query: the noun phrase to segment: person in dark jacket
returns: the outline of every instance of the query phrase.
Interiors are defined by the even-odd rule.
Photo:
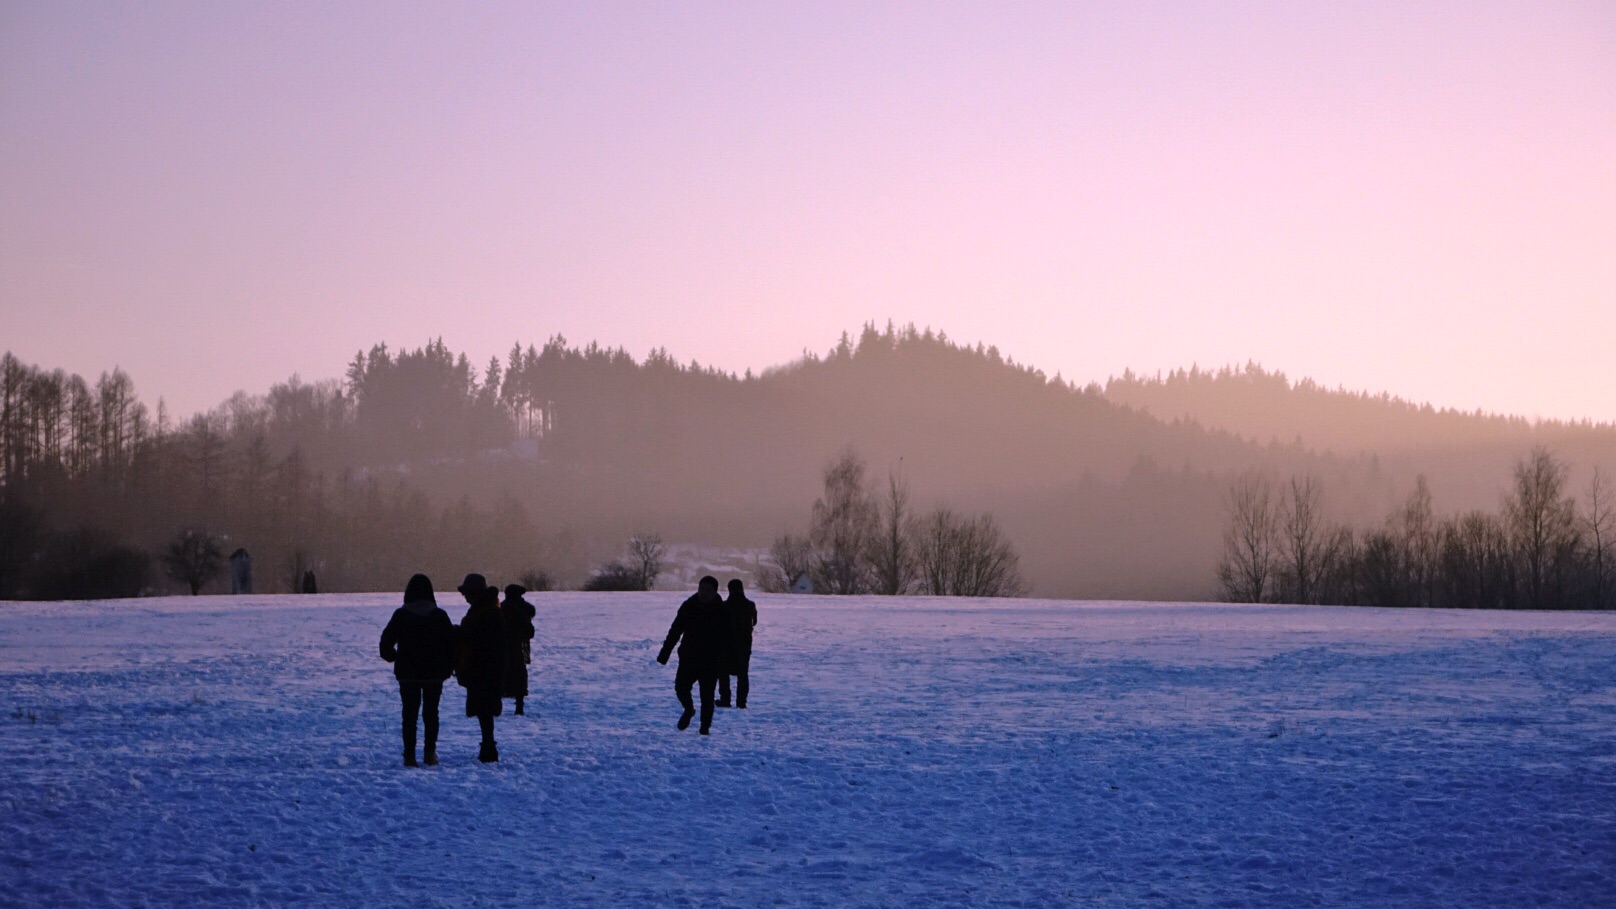
[[[478,718],[482,737],[478,760],[486,763],[499,761],[494,734],[494,717],[501,715],[506,657],[505,628],[498,609],[499,590],[489,586],[482,574],[468,574],[459,589],[470,606],[460,624],[456,660],[456,674],[459,684],[466,689],[466,716]]]
[[[757,613],[756,604],[744,595],[744,585],[740,579],[731,579],[728,584],[729,595],[725,602],[725,608],[732,627],[731,650],[731,662],[719,679],[718,707],[729,707],[731,702],[730,675],[736,676],[735,708],[746,709],[749,686],[749,667],[754,629],[757,623]]]
[[[505,599],[500,608],[506,639],[507,650],[504,681],[504,696],[515,699],[514,715],[524,715],[524,700],[528,693],[528,665],[531,661],[531,643],[535,635],[534,620],[536,611],[533,605],[525,600],[526,587],[513,583],[505,586]]]
[[[424,708],[425,746],[424,763],[430,766],[438,763],[436,752],[439,727],[439,705],[443,683],[453,672],[455,629],[447,614],[436,605],[432,583],[423,573],[410,577],[404,593],[404,605],[395,611],[381,634],[380,653],[383,659],[393,664],[401,695],[404,766],[416,767],[417,718]]]
[[[665,666],[677,644],[679,660],[675,681],[676,694],[684,710],[678,724],[679,730],[687,729],[696,713],[692,698],[692,685],[699,682],[702,700],[700,734],[708,735],[714,710],[714,691],[719,677],[729,665],[732,630],[714,577],[706,576],[700,580],[697,592],[682,604],[671,626],[657,660]]]

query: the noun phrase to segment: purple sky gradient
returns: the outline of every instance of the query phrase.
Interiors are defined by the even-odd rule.
[[[1121,372],[1256,361],[1294,375],[1466,408],[1616,421],[1616,6],[1590,3],[831,4],[635,5],[167,4],[0,4],[0,346],[32,362],[91,374],[120,363],[147,397],[184,414],[289,376],[335,377],[355,351],[377,341],[414,346],[435,335],[479,359],[555,333],[742,370],[782,363],[870,320],[927,324],[1082,382]]]

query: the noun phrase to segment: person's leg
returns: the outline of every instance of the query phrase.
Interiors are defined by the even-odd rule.
[[[717,706],[722,707],[729,707],[731,703],[731,694],[729,676],[726,672],[718,677],[718,695]]]
[[[718,678],[712,674],[700,678],[701,704],[701,722],[700,731],[703,735],[708,733],[714,712],[714,692]]]
[[[749,688],[749,656],[742,658],[737,666],[736,685],[736,707],[740,709],[746,708]]]
[[[402,718],[403,758],[405,766],[417,766],[416,757],[417,723],[421,700],[421,690],[418,682],[399,680],[399,686],[402,708]]]
[[[691,720],[696,714],[692,696],[692,687],[696,681],[696,677],[694,673],[688,670],[682,659],[675,678],[675,687],[676,695],[683,708],[683,712],[678,723],[678,728],[682,730],[688,728]]]
[[[439,729],[439,708],[442,691],[442,682],[430,682],[422,684],[423,708],[423,721],[425,732],[425,749],[423,757],[424,763],[430,766],[438,763],[436,751]]]
[[[515,707],[514,711],[515,715],[525,715],[524,706],[524,697],[519,696],[515,698]]]
[[[489,712],[483,712],[477,716],[482,736],[482,740],[479,751],[479,760],[486,763],[498,761],[497,747],[494,738],[494,716]]]

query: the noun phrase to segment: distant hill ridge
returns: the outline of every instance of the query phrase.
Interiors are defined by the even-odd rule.
[[[1104,397],[1166,420],[1188,419],[1262,443],[1275,439],[1285,444],[1298,437],[1311,446],[1349,454],[1361,451],[1385,454],[1528,439],[1540,442],[1584,435],[1616,442],[1616,425],[1587,421],[1534,420],[1518,416],[1432,407],[1389,394],[1328,388],[1307,378],[1293,382],[1282,372],[1269,372],[1253,362],[1239,368],[1225,366],[1219,370],[1181,369],[1151,378],[1128,371],[1106,382]]]

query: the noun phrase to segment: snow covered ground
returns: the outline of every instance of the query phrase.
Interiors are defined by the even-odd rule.
[[[1616,615],[1393,611],[1317,608],[761,597],[752,710],[720,712],[711,738],[676,731],[671,670],[652,661],[679,597],[656,594],[536,594],[540,628],[534,668],[537,717],[500,719],[501,764],[480,766],[458,687],[446,692],[443,766],[408,771],[399,765],[395,685],[374,647],[397,595],[185,598],[74,604],[0,603],[0,904],[22,906],[1033,906],[1607,906],[1616,904]]]

